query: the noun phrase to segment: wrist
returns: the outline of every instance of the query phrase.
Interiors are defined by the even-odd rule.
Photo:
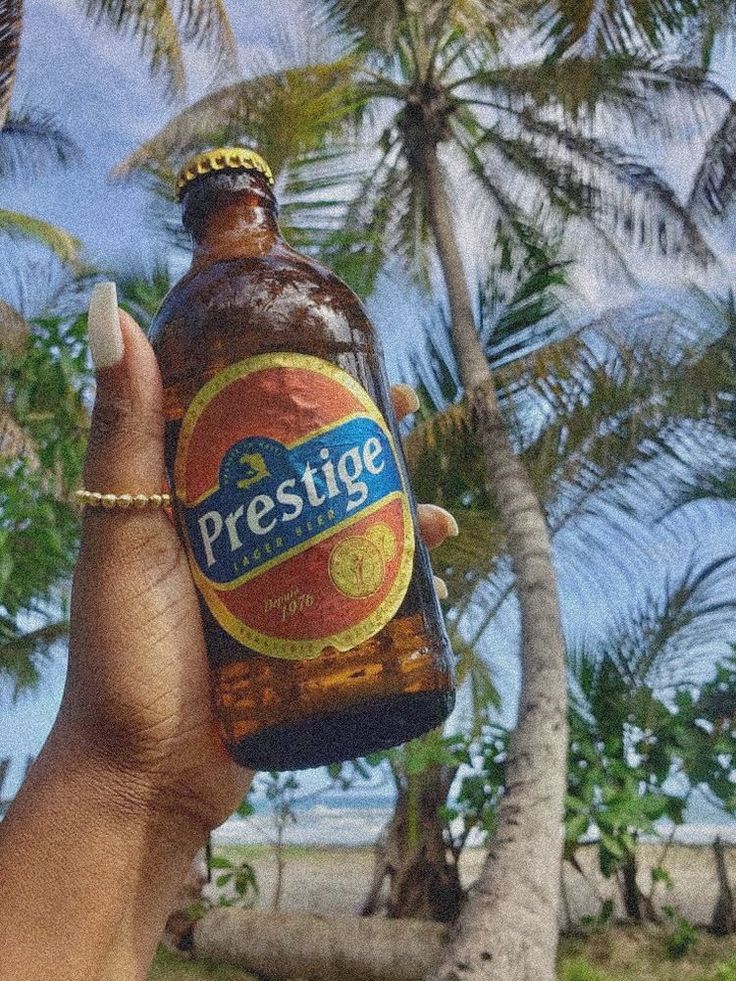
[[[75,790],[75,806],[84,817],[85,822],[110,831],[111,836],[144,834],[151,846],[171,854],[193,855],[206,841],[212,826],[200,803],[187,798],[187,794],[165,785],[159,774],[130,765],[111,754],[99,740],[90,738],[62,711],[36,765],[44,770],[43,783],[59,780]]]
[[[52,977],[64,981],[98,978],[144,978],[176,895],[206,830],[170,807],[161,807],[147,780],[127,773],[96,752],[62,715],[0,826],[0,951],[0,979],[38,981]]]

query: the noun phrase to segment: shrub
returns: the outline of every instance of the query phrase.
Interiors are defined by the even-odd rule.
[[[673,960],[677,960],[686,956],[696,945],[698,938],[698,931],[689,921],[675,913],[671,907],[665,907],[663,911],[669,923],[668,933],[665,939],[665,947],[668,957]]]

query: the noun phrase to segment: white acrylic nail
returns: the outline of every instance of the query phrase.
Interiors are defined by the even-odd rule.
[[[103,282],[96,285],[91,294],[88,318],[88,330],[90,351],[95,370],[108,368],[120,362],[125,354],[119,316],[116,287],[114,282]]]

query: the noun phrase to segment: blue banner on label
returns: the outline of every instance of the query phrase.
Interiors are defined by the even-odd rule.
[[[338,424],[289,449],[277,440],[267,437],[248,437],[234,444],[222,458],[218,486],[200,502],[183,510],[192,551],[202,573],[212,582],[223,586],[257,574],[258,570],[338,526],[403,488],[393,452],[384,430],[371,418],[359,416]]]

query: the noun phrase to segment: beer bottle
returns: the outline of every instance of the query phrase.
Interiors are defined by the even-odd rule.
[[[280,235],[271,172],[265,161],[251,150],[232,148],[201,153],[185,166],[177,182],[184,224],[194,243],[192,267],[167,295],[149,332],[161,367],[165,394],[166,456],[176,522],[199,594],[217,717],[230,752],[241,765],[262,770],[297,769],[350,759],[407,741],[444,721],[454,703],[452,657],[435,594],[427,549],[417,534],[416,514],[391,405],[379,341],[357,297],[331,271],[293,250]]]

